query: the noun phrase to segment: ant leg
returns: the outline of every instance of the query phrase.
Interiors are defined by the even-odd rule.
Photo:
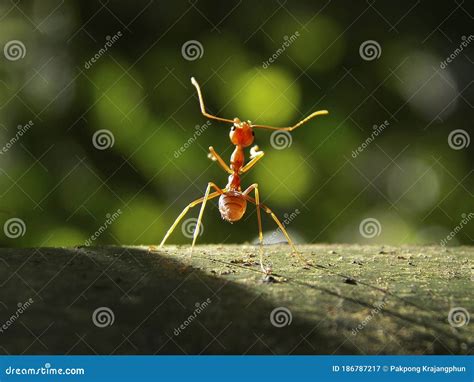
[[[310,264],[309,261],[304,258],[297,250],[294,244],[282,223],[280,221],[270,208],[263,204],[260,204],[260,208],[261,208],[272,217],[272,218],[284,235],[286,239],[292,250],[292,254],[297,256],[299,260],[300,260],[306,264],[306,265]],[[256,200],[248,196],[245,196],[247,200],[248,200],[253,203],[256,204]]]
[[[203,98],[202,96],[200,87],[194,77],[191,77],[191,82],[195,87],[197,91],[200,105],[201,112],[205,117],[216,120],[224,122],[234,123],[234,120],[226,119],[215,116],[208,113],[206,111]]]
[[[259,245],[260,261],[260,265],[262,270],[265,274],[269,274],[271,272],[263,266],[263,236],[261,219],[260,204],[258,186],[258,184],[253,184],[247,188],[243,193],[245,195],[249,195],[247,194],[254,190],[255,196],[255,202],[257,211],[257,215],[259,234]]]
[[[256,145],[250,150],[251,152],[251,159],[247,164],[243,166],[239,172],[241,174],[246,172],[252,168],[264,155],[264,152],[259,150],[258,146]]]
[[[317,116],[323,115],[327,115],[328,114],[328,110],[322,110],[314,112],[313,113],[299,122],[294,125],[290,127],[284,127],[278,128],[280,127],[274,127],[266,125],[251,125],[252,127],[257,128],[262,128],[274,130],[289,131],[291,131],[302,125],[307,122],[313,118]]]
[[[209,153],[209,158],[214,161],[217,161],[222,168],[228,173],[231,174],[233,173],[231,169],[229,167],[216,151],[214,149],[211,145],[209,148],[210,154]]]
[[[203,213],[206,205],[206,203],[209,198],[210,190],[212,186],[215,189],[218,194],[222,195],[225,191],[219,188],[218,186],[211,182],[209,182],[204,196],[202,202],[201,208],[199,214],[196,226],[195,227],[191,249],[191,252],[193,249],[196,241],[199,234]]]
[[[176,219],[172,226],[169,229],[158,247],[162,248],[168,238],[172,233],[181,220],[192,207],[194,207],[202,202],[203,202],[204,198],[202,197],[192,202],[186,207],[184,209],[181,213]],[[220,195],[221,193],[216,191],[212,193],[208,196],[208,200],[212,199]]]

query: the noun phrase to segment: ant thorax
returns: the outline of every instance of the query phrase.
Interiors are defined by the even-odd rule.
[[[230,166],[232,170],[236,173],[238,173],[243,166],[245,161],[245,156],[244,152],[243,147],[239,145],[240,146],[236,146],[231,156],[230,161]]]

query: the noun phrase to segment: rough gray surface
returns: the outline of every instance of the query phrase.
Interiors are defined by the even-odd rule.
[[[12,354],[223,354],[434,354],[471,354],[473,350],[473,322],[456,327],[448,322],[448,314],[458,306],[474,313],[472,298],[472,247],[461,247],[445,250],[439,247],[389,247],[346,245],[307,245],[298,248],[313,265],[307,266],[290,256],[287,245],[265,247],[267,258],[273,264],[273,276],[265,280],[259,269],[256,247],[248,245],[198,246],[193,256],[189,257],[189,247],[168,246],[165,250],[149,252],[146,247],[0,249],[0,325],[17,311],[19,302],[33,301],[0,335],[0,352]],[[102,306],[112,309],[114,324],[101,328],[93,324],[93,312]],[[291,315],[291,323],[282,327],[273,326],[270,318],[273,310],[280,307],[288,309]],[[178,334],[175,329],[180,327],[194,311],[199,313]],[[463,314],[457,316],[456,324],[462,323]]]

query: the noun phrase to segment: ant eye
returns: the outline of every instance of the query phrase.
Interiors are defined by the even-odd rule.
[[[253,130],[252,132],[252,136],[255,136],[255,132]]]

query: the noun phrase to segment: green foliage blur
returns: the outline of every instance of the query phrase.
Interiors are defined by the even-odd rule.
[[[90,1],[38,1],[0,2],[0,47],[19,39],[27,49],[24,57],[14,61],[0,55],[0,140],[5,146],[29,120],[34,124],[0,156],[0,192],[2,225],[14,216],[25,222],[24,234],[13,239],[2,232],[0,238],[2,246],[82,246],[94,234],[93,244],[157,245],[186,204],[203,195],[209,180],[224,187],[228,176],[206,157],[211,144],[227,161],[233,149],[228,137],[229,126],[215,121],[206,127],[190,77],[194,76],[201,85],[208,109],[220,116],[276,126],[289,126],[317,109],[329,109],[330,115],[315,119],[291,133],[291,145],[280,150],[272,145],[272,131],[256,129],[255,141],[266,155],[242,180],[245,187],[257,181],[263,199],[283,220],[292,214],[297,216],[285,225],[298,242],[335,242],[440,244],[473,210],[473,144],[458,150],[451,148],[448,135],[457,128],[473,136],[473,46],[468,46],[443,69],[439,65],[457,49],[472,28],[473,7],[460,8],[449,2],[410,4],[327,1],[269,2],[235,1],[222,2]],[[250,206],[243,220],[231,225],[221,220],[215,199],[207,205],[200,243],[254,242],[257,236],[256,210]],[[464,224],[447,244],[473,244],[474,221]],[[361,56],[361,43],[374,39],[381,47],[379,57],[368,61]],[[112,133],[113,145],[101,151],[94,146],[93,135],[104,128]],[[380,231],[372,238],[360,234],[359,224],[369,217],[380,222]],[[196,59],[187,59],[183,46],[194,39],[203,46]],[[385,120],[389,125],[357,155],[357,150]],[[191,243],[179,225],[168,243]],[[264,216],[264,229],[270,237],[276,228],[268,216]],[[197,217],[198,208],[193,208],[184,219]],[[106,223],[117,210],[120,216]]]

